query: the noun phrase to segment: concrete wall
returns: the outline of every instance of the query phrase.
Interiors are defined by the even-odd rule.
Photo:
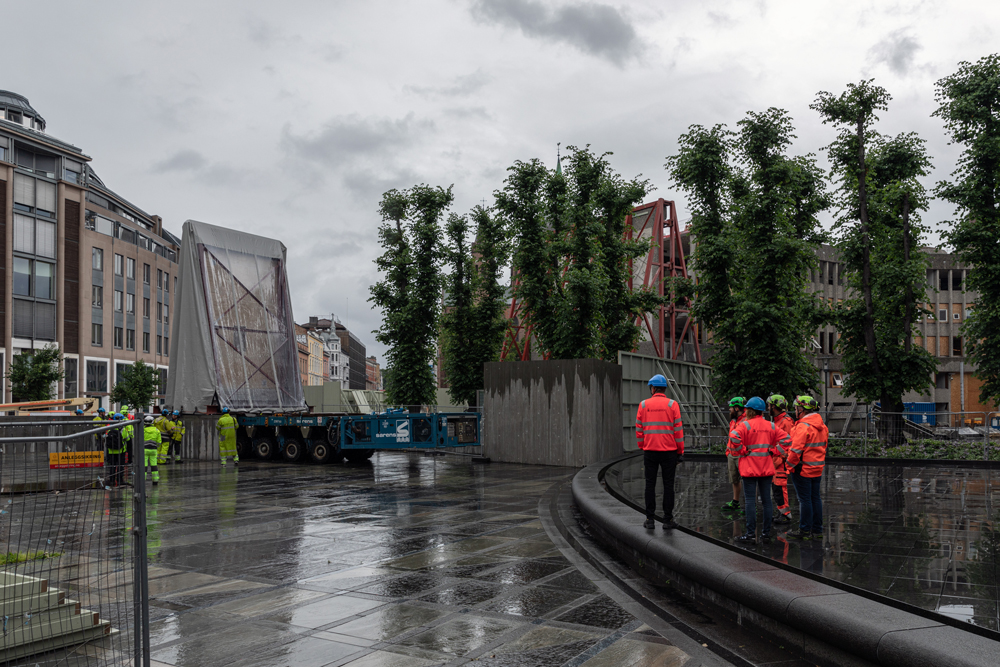
[[[218,439],[215,427],[220,415],[183,415],[182,420],[185,427],[185,435],[182,443],[181,452],[182,460],[219,460]]]
[[[622,367],[617,364],[591,359],[552,361],[502,362],[485,364],[485,389],[483,435],[485,455],[496,461],[582,467],[622,453],[621,412]]]

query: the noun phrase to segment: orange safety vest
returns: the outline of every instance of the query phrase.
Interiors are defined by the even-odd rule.
[[[776,455],[772,457],[775,468],[775,474],[773,483],[782,486],[787,486],[787,470],[785,457]],[[794,424],[794,420],[788,416],[788,412],[783,412],[773,420],[776,426],[790,435]]]
[[[732,433],[737,427],[741,423],[746,421],[745,411],[738,419],[734,420],[730,420],[729,427],[729,433]],[[739,455],[734,452],[730,450],[731,442],[727,440],[727,455],[735,458]]]
[[[741,423],[730,434],[730,450],[740,457],[739,470],[741,477],[774,477],[775,471],[772,457],[777,453],[783,457],[785,453],[783,446],[787,446],[791,443],[788,434],[760,416]]]
[[[636,418],[636,434],[639,449],[649,451],[676,451],[682,456],[684,452],[683,427],[678,403],[662,394],[657,393],[640,403]]]
[[[801,464],[800,474],[806,478],[820,477],[823,473],[828,442],[828,427],[824,424],[820,414],[814,412],[805,415],[795,423],[792,432],[792,447],[787,459],[787,466],[791,471]]]

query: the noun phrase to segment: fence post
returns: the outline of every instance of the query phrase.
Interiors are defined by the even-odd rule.
[[[134,482],[133,502],[134,566],[133,580],[135,629],[134,636],[134,666],[150,667],[148,583],[145,465],[145,448],[144,415],[140,411],[136,416],[136,422],[133,426],[134,433],[132,438]]]
[[[984,427],[984,462],[989,460],[988,452],[989,454],[989,413],[984,411],[983,429]]]

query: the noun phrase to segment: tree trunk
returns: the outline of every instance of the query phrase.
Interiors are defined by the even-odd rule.
[[[881,413],[879,421],[879,436],[889,447],[902,445],[906,443],[903,430],[904,422],[902,414],[905,408],[900,396],[892,396],[883,390],[880,400]]]

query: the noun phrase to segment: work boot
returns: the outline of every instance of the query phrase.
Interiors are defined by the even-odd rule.
[[[227,463],[226,459],[222,459],[221,461],[221,465],[222,467],[226,467]]]
[[[761,534],[761,539],[762,543],[767,544],[771,543],[771,534],[766,532]]]
[[[735,538],[738,543],[748,545],[756,545],[756,538],[754,534],[750,533],[746,533]]]
[[[655,529],[655,523],[653,519],[648,519],[644,522],[643,527],[646,529],[651,529],[649,530]]]
[[[787,525],[791,523],[791,516],[783,514],[779,512],[773,519],[773,523],[777,525]]]
[[[239,460],[238,456],[236,457],[234,457],[234,466],[238,466],[239,464]]]
[[[724,511],[738,510],[740,507],[740,502],[737,500],[731,500],[724,504],[721,509]]]
[[[811,540],[811,533],[808,531],[799,530],[795,531],[789,532],[788,531],[787,536],[794,539],[807,540]]]
[[[178,455],[177,454],[174,458],[174,463],[179,464],[182,462],[181,459],[182,458]]]
[[[663,527],[665,529],[673,529],[679,527],[679,523],[678,525],[676,521],[672,520],[665,521]]]

